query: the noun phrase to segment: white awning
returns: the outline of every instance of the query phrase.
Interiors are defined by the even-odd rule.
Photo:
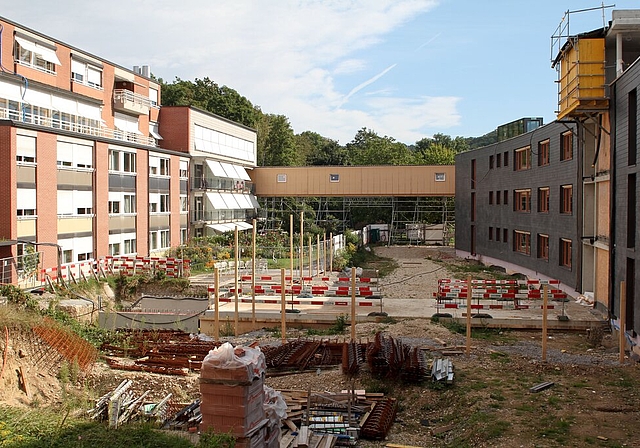
[[[220,193],[212,192],[207,192],[205,194],[208,200],[212,205],[215,210],[224,210],[228,208],[225,201],[221,197]]]
[[[241,209],[252,209],[254,208],[250,201],[248,197],[248,195],[240,194],[233,194],[234,197]]]
[[[233,225],[237,225],[239,230],[247,230],[252,228],[253,227],[251,223],[243,222],[234,222]]]
[[[149,129],[149,133],[150,133],[152,137],[158,140],[162,140],[163,139],[158,130],[158,124],[156,123],[150,123]]]
[[[227,177],[226,173],[220,164],[220,162],[208,159],[205,159],[206,163],[213,175],[213,176],[218,177],[226,178]]]
[[[234,195],[230,193],[220,193],[220,195],[226,204],[227,205],[226,209],[232,210],[241,209],[240,205],[239,205],[234,197]]]
[[[218,232],[224,233],[225,232],[233,231],[235,229],[231,228],[230,228],[228,224],[208,224],[210,225],[206,225],[206,227]]]
[[[251,181],[251,179],[244,167],[240,166],[235,166],[234,165],[235,169],[242,180]]]
[[[252,228],[251,224],[244,222],[231,222],[233,223],[228,223],[210,224],[206,225],[206,227],[221,233],[230,232],[234,232],[237,226],[239,232],[240,231],[247,230]]]
[[[240,177],[235,168],[234,165],[228,164],[230,163],[221,162],[220,163],[222,167],[226,173],[226,177],[234,179],[239,179]]]
[[[56,54],[55,50],[50,49],[45,47],[41,45],[36,42],[32,42],[26,39],[16,36],[15,37],[16,40],[22,48],[37,54],[41,56],[41,58],[47,61],[57,65],[62,65]]]
[[[252,208],[259,209],[260,207],[259,203],[254,195],[249,195],[249,199],[253,206]]]

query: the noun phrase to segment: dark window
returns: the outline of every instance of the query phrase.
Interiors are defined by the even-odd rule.
[[[637,119],[637,90],[635,89],[630,91],[628,97],[628,165],[635,165],[637,157],[637,128],[638,124]]]
[[[570,131],[561,134],[561,160],[569,160],[573,158],[573,133]]]
[[[514,211],[519,212],[531,212],[531,190],[529,189],[524,190],[516,190],[515,192]]]
[[[508,190],[504,190],[503,195],[503,202],[506,206],[508,203]]]
[[[473,159],[471,161],[471,189],[475,189],[476,177],[476,161],[477,160]]]
[[[502,163],[501,157],[501,153],[498,153],[496,156],[496,167],[499,168],[500,168]]]
[[[549,165],[550,161],[550,142],[548,139],[538,143],[538,162],[539,166]]]
[[[475,192],[472,192],[471,195],[471,221],[475,221],[476,217],[476,209]]]
[[[493,239],[493,227],[489,227],[489,240],[492,241]]]
[[[515,230],[514,233],[514,249],[515,251],[526,255],[530,255],[530,232],[524,232]]]
[[[527,148],[522,148],[515,151],[515,159],[514,170],[517,171],[527,170],[531,168],[531,151],[530,147],[525,147]]]
[[[493,191],[490,191],[489,194],[489,204],[492,205],[493,203],[493,195],[494,195]]]
[[[636,242],[636,231],[637,227],[636,214],[636,175],[631,173],[628,177],[627,204],[627,248],[635,248]]]
[[[501,236],[501,232],[500,228],[496,228],[496,241],[498,241],[499,243]]]
[[[499,205],[501,204],[501,193],[500,191],[496,191],[496,204]]]
[[[503,163],[505,167],[507,167],[509,163],[508,164],[509,157],[508,159],[509,153],[510,152],[506,151],[504,153],[503,159]]]
[[[549,239],[548,235],[538,234],[537,239],[537,257],[548,261],[549,255]]]
[[[571,268],[572,266],[572,244],[571,240],[567,239],[560,239],[560,265],[564,267]]]
[[[565,214],[572,214],[572,202],[573,190],[572,185],[561,185],[560,209],[560,213]]]
[[[549,213],[549,207],[550,191],[549,187],[543,187],[538,189],[538,212],[543,213]]]
[[[503,240],[504,242],[508,242],[508,229],[504,228],[506,229],[503,229]]]
[[[493,169],[494,165],[494,157],[495,156],[491,155],[489,157],[489,168],[492,169]]]

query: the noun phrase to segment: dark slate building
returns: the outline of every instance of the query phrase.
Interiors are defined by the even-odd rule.
[[[575,123],[555,121],[525,134],[482,148],[458,154],[455,161],[456,171],[456,222],[455,245],[458,255],[477,259],[487,264],[495,264],[531,277],[545,279],[559,279],[567,292],[573,292],[579,284],[579,266],[581,243],[578,230],[580,225],[582,180],[577,173],[581,162],[577,146]]]
[[[613,248],[610,265],[611,273],[611,281],[612,313],[620,318],[621,290],[621,282],[625,282],[626,289],[625,324],[634,352],[640,344],[640,278],[640,227],[637,222],[640,215],[639,199],[640,161],[638,151],[638,90],[640,90],[640,60],[636,59],[616,80],[611,86],[612,120],[612,179],[613,185],[611,203],[611,237]],[[640,349],[635,355],[640,355]]]

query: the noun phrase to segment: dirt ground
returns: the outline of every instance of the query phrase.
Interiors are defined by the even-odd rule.
[[[547,362],[541,362],[541,336],[537,333],[508,331],[479,333],[473,338],[470,356],[464,354],[465,336],[427,319],[407,319],[382,323],[364,323],[357,326],[358,338],[372,338],[379,331],[413,345],[423,347],[428,358],[439,356],[444,349],[463,352],[450,357],[455,369],[454,385],[442,387],[438,384],[408,385],[375,378],[363,371],[352,383],[338,369],[268,378],[266,383],[276,389],[295,389],[338,392],[349,387],[383,392],[398,399],[399,407],[396,419],[386,440],[377,442],[359,441],[361,447],[383,447],[390,443],[420,447],[549,447],[553,446],[640,447],[640,366],[628,360],[620,366],[616,342],[609,333],[596,343],[584,333],[549,333]],[[171,392],[177,401],[188,402],[198,397],[198,374],[181,377],[111,370],[100,361],[73,386],[61,384],[58,372],[34,367],[28,355],[10,333],[8,351],[5,345],[5,334],[0,334],[0,347],[8,358],[0,385],[0,402],[14,406],[38,406],[61,403],[71,387],[80,395],[87,392],[96,398],[114,388],[125,378],[134,379],[134,391],[152,390],[151,399],[159,399]],[[433,292],[438,278],[454,275],[430,259],[453,257],[448,249],[413,247],[376,248],[377,255],[394,258],[400,267],[381,282],[385,297],[420,297]],[[530,393],[530,387],[548,381],[554,385],[538,393]],[[19,371],[22,366],[29,392],[28,396],[19,383]],[[270,342],[266,334],[249,336],[263,343]]]

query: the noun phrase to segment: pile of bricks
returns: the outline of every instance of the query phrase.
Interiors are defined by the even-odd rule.
[[[279,447],[280,423],[270,423],[265,412],[264,371],[264,355],[257,349],[235,347],[232,359],[226,354],[223,359],[216,358],[215,352],[228,350],[224,345],[219,349],[213,350],[203,362],[200,381],[202,422],[200,426],[202,432],[210,430],[216,433],[232,434],[236,439],[235,448]]]

